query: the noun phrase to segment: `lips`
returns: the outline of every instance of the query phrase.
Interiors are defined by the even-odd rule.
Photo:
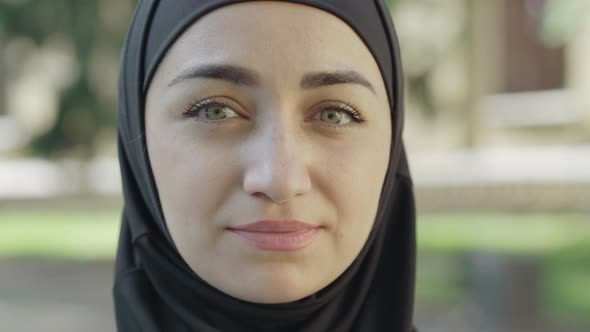
[[[274,232],[278,233],[287,232],[294,232],[303,230],[308,229],[318,228],[320,226],[308,224],[301,221],[295,220],[260,220],[260,221],[238,226],[229,227],[229,229],[239,230],[251,232]]]
[[[250,245],[261,250],[285,250],[287,251],[300,250],[308,246],[314,240],[321,229],[321,226],[308,224],[297,220],[284,220],[280,221],[274,220],[263,220],[243,225],[228,227],[227,230],[237,235],[244,240]]]

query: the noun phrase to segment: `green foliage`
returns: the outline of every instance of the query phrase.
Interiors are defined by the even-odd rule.
[[[118,58],[126,30],[127,24],[112,24],[113,20],[105,19],[105,7],[112,3],[117,4],[126,3],[129,8],[132,1],[66,0],[30,0],[24,1],[0,2],[0,38],[6,46],[14,38],[24,38],[32,41],[40,48],[51,39],[56,37],[65,38],[74,48],[76,63],[79,74],[74,82],[60,91],[57,117],[54,126],[34,139],[30,148],[37,155],[47,157],[59,155],[73,148],[84,151],[84,156],[91,155],[95,148],[96,138],[102,129],[116,127],[116,100],[103,98],[93,77],[97,70],[93,66],[92,58],[99,54],[106,55],[111,58]],[[128,13],[114,10],[106,15],[124,15],[119,21],[128,22]],[[117,81],[115,76],[112,80]]]
[[[586,13],[590,10],[590,3],[586,0],[571,0],[567,1],[559,0],[548,0],[545,5],[545,9],[543,14],[543,18],[539,33],[541,39],[547,47],[561,47],[567,45],[583,25]]]
[[[544,277],[542,281],[542,300],[545,305],[544,309],[553,319],[565,322],[571,322],[574,324],[583,324],[588,322],[587,314],[590,310],[590,238],[587,238],[585,242],[573,243],[564,249],[554,252],[549,256],[545,265],[545,270]]]

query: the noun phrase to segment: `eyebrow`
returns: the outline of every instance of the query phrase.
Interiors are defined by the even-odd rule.
[[[257,73],[249,69],[233,65],[221,64],[206,64],[189,68],[181,73],[168,84],[169,87],[184,81],[197,78],[218,79],[223,80],[238,85],[251,87],[260,85],[260,78]],[[331,72],[324,71],[318,72],[306,73],[302,78],[299,86],[303,89],[310,89],[339,84],[356,84],[367,88],[375,93],[373,85],[362,75],[355,71],[333,71]]]

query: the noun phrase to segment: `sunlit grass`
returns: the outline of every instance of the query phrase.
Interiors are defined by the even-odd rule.
[[[38,212],[0,213],[0,257],[24,257],[28,256],[79,259],[107,259],[114,258],[118,237],[120,213],[115,211],[103,212]]]
[[[590,241],[590,215],[570,213],[556,214],[464,213],[441,213],[420,216],[417,228],[418,248],[423,251],[444,252],[488,251],[508,254],[547,254],[571,246],[572,244]]]
[[[552,214],[519,214],[484,212],[470,212],[468,213],[439,213],[425,214],[418,217],[417,233],[418,247],[419,251],[455,253],[471,251],[493,251],[506,254],[516,253],[535,254],[549,254],[578,242],[590,241],[590,216],[576,213]],[[106,259],[114,257],[118,236],[120,217],[120,211],[94,212],[29,212],[0,213],[0,257],[9,257],[32,256],[89,259],[93,258]]]

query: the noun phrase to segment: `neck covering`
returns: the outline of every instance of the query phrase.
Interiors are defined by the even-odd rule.
[[[221,331],[385,331],[408,332],[412,329],[415,269],[415,208],[412,184],[402,140],[403,114],[403,85],[399,45],[388,8],[382,0],[291,0],[287,1],[315,7],[333,14],[349,25],[362,39],[377,61],[389,98],[393,130],[389,163],[373,227],[359,255],[342,275],[318,292],[297,301],[274,304],[261,304],[241,300],[224,293],[205,282],[184,262],[167,230],[147,153],[144,131],[144,102],[149,83],[164,54],[185,29],[200,17],[217,8],[231,4],[254,0],[141,0],[137,5],[122,54],[119,82],[118,147],[124,198],[124,205],[116,261],[113,294],[117,327],[119,332],[140,331],[144,332]]]

